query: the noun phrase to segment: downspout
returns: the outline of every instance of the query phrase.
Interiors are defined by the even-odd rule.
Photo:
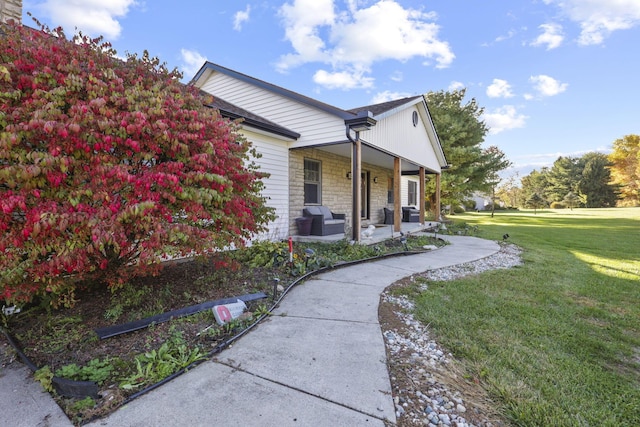
[[[356,136],[355,141],[351,136],[351,127],[346,124],[346,135],[352,146],[352,168],[351,172],[352,178],[352,238],[353,242],[360,242],[361,216],[360,218],[361,197],[360,189],[361,183],[361,144],[359,131],[355,131]]]

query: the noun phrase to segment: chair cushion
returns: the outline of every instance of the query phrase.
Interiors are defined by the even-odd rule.
[[[323,214],[325,222],[328,220],[332,220],[333,218],[333,216],[330,209],[326,206],[319,206],[320,212]]]
[[[308,206],[305,208],[310,215],[321,215],[322,213],[319,206]]]
[[[344,224],[345,222],[345,220],[341,219],[333,219],[327,220],[325,219],[324,223],[326,224],[324,225],[340,224]]]

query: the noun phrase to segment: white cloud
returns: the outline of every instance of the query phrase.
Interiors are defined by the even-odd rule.
[[[543,0],[548,4],[555,4],[573,21],[578,23],[581,28],[581,33],[577,42],[582,45],[595,45],[603,43],[605,38],[615,31],[629,29],[634,27],[640,25],[640,1],[634,0]]]
[[[379,92],[371,99],[371,104],[376,104],[383,103],[389,101],[400,99],[412,96],[409,92],[395,92],[386,90],[388,91]]]
[[[325,70],[318,70],[313,77],[313,81],[317,84],[325,87],[329,89],[340,89],[347,90],[352,89],[369,88],[373,88],[374,78],[365,76],[362,71],[343,71],[329,72]]]
[[[78,0],[47,0],[38,6],[50,17],[52,21],[66,29],[66,33],[74,33],[76,28],[85,34],[93,36],[103,35],[108,40],[114,40],[118,38],[122,30],[121,26],[117,19],[126,16],[130,7],[136,4],[136,0],[92,0],[88,1]]]
[[[490,129],[489,134],[497,134],[506,130],[525,127],[527,116],[518,113],[516,107],[509,105],[505,105],[505,106],[495,109],[491,112],[485,112],[482,116],[482,118]]]
[[[243,11],[239,11],[234,14],[234,18],[233,29],[236,31],[241,31],[243,23],[249,21],[251,9],[251,5],[247,5],[246,9]]]
[[[564,39],[562,32],[562,26],[558,24],[552,23],[547,24],[543,24],[538,27],[543,31],[531,44],[533,46],[541,46],[546,45],[547,50],[550,50],[559,47],[562,43]]]
[[[413,58],[420,57],[434,62],[436,68],[444,68],[450,65],[455,57],[448,43],[438,38],[439,26],[432,22],[436,18],[434,14],[415,9],[404,8],[394,0],[380,0],[366,8],[358,8],[359,1],[352,0],[348,2],[348,10],[337,11],[333,0],[294,0],[281,6],[280,13],[285,29],[285,37],[292,44],[293,52],[281,57],[277,68],[284,73],[294,67],[307,63],[316,62],[332,66],[332,71],[321,74],[340,75],[349,70],[355,70],[359,73],[370,74],[372,64],[379,61],[394,60],[403,62]],[[334,88],[336,82],[331,80]]]
[[[182,61],[181,70],[184,74],[184,77],[188,80],[192,77],[194,77],[197,72],[208,59],[196,51],[185,49],[181,49],[181,57]]]
[[[454,91],[464,89],[465,87],[464,83],[457,81],[453,81],[449,84],[448,89],[448,91]]]
[[[533,85],[535,90],[540,97],[548,97],[557,95],[563,92],[567,89],[568,85],[567,83],[561,83],[557,80],[549,76],[545,75],[531,76],[529,80]],[[533,98],[533,95],[527,94],[524,98],[529,100]]]
[[[391,80],[397,82],[401,82],[403,79],[403,73],[400,71],[394,71],[390,77]]]
[[[506,35],[504,35],[498,36],[495,40],[495,42],[501,42],[512,38],[513,37],[517,34],[517,31],[513,29],[510,29]]]
[[[486,92],[487,96],[491,98],[509,98],[514,96],[511,90],[511,86],[506,80],[498,79],[493,79],[493,83],[487,87]]]

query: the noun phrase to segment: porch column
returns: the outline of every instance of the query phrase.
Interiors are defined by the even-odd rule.
[[[400,232],[401,230],[402,213],[401,210],[401,159],[397,157],[394,160],[393,187],[394,199],[394,232]]]
[[[361,214],[360,210],[362,205],[361,194],[361,145],[360,134],[357,130],[355,140],[352,144],[352,240],[359,243],[361,239]]]
[[[424,167],[419,167],[419,195],[420,217],[419,221],[421,225],[425,223],[425,185],[426,175]]]
[[[441,216],[440,212],[441,212],[440,202],[441,203],[440,199],[441,185],[441,174],[436,174],[436,185],[434,199],[434,217],[436,221],[440,221]]]

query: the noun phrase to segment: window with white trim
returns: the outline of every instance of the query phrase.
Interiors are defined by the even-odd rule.
[[[308,159],[304,159],[304,205],[318,205],[322,204],[321,195],[321,162],[316,160]]]
[[[408,181],[408,204],[411,205],[417,205],[417,182],[413,181]]]

